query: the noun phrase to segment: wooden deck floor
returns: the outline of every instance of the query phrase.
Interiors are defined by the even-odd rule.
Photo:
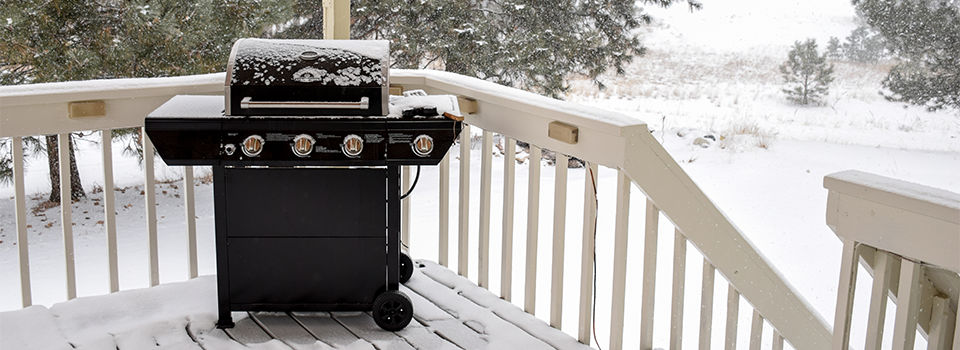
[[[589,349],[568,335],[557,330],[443,267],[430,262],[418,262],[418,269],[401,290],[414,301],[414,319],[408,327],[398,332],[386,332],[377,327],[368,312],[334,312],[284,313],[266,312],[234,313],[235,328],[223,330],[212,327],[212,308],[167,320],[153,320],[141,326],[119,330],[124,321],[105,329],[107,336],[97,336],[95,331],[83,326],[84,318],[126,318],[122,311],[107,311],[105,315],[91,315],[78,312],[99,305],[111,305],[110,299],[129,292],[83,298],[41,309],[50,313],[49,322],[46,316],[17,319],[17,314],[28,309],[0,314],[0,331],[8,334],[18,334],[17,327],[50,327],[50,321],[56,326],[43,341],[24,340],[26,348],[51,349],[50,340],[60,335],[70,348],[168,349],[357,349]],[[22,345],[8,339],[0,344],[5,346]],[[117,308],[131,302],[117,300]],[[214,283],[214,278],[206,278],[205,284]],[[73,326],[70,319],[80,319]],[[205,291],[216,288],[204,285]],[[116,346],[109,346],[109,338]]]

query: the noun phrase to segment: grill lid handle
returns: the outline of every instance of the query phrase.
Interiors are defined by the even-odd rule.
[[[364,110],[369,109],[369,97],[361,97],[360,101],[356,102],[324,101],[252,101],[252,97],[244,97],[240,103],[240,109],[268,109],[287,108],[310,109],[359,109]]]

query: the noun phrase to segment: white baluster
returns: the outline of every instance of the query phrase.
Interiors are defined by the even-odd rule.
[[[682,349],[683,314],[684,306],[685,271],[686,253],[686,239],[678,229],[675,230],[673,269],[673,278],[672,299],[671,316],[670,349]]]
[[[72,191],[71,184],[70,153],[70,133],[63,133],[58,135],[59,166],[60,182],[61,216],[63,242],[66,270],[66,278],[67,300],[76,298],[76,281],[74,248],[72,228]]]
[[[613,282],[611,303],[610,342],[609,349],[614,350],[622,349],[624,319],[626,270],[628,235],[630,193],[630,181],[624,172],[618,171],[616,215],[615,220],[613,270]]]
[[[104,224],[106,235],[106,239],[108,262],[109,286],[111,292],[115,292],[119,291],[118,271],[118,261],[116,219],[112,154],[112,130],[106,129],[101,131],[102,158],[104,179],[103,190]]]
[[[901,259],[901,264],[896,313],[893,338],[893,350],[912,350],[914,346],[919,311],[920,291],[919,281],[921,273],[921,265],[912,261],[905,259]]]
[[[652,349],[652,345],[654,330],[654,313],[656,269],[657,243],[659,210],[652,201],[648,199],[646,203],[646,216],[643,259],[643,280],[641,302],[640,335],[640,349]]]
[[[596,184],[597,164],[585,162],[584,167],[585,171],[584,198],[581,263],[580,299],[578,339],[581,343],[589,345],[591,326],[594,317],[592,313],[594,269],[595,233],[596,227],[597,204],[595,188]]]
[[[144,192],[146,224],[148,235],[148,243],[149,275],[150,286],[159,285],[158,241],[157,243],[157,222],[156,211],[155,188],[154,159],[154,148],[145,131],[143,131],[142,136],[144,163]]]
[[[501,297],[505,300],[510,301],[512,296],[512,273],[513,251],[513,230],[515,182],[516,140],[503,135],[505,141],[504,154],[504,177],[502,231],[502,250],[501,254],[502,258],[501,271]]]
[[[448,266],[449,246],[449,192],[450,182],[449,178],[450,160],[451,155],[447,153],[439,164],[439,181],[438,236],[438,262],[443,266]]]
[[[490,229],[490,208],[492,161],[492,141],[493,137],[490,131],[484,130],[482,135],[481,160],[480,208],[479,237],[479,249],[478,258],[479,262],[478,277],[478,284],[480,287],[489,288],[489,247],[490,241],[489,237]]]
[[[24,165],[23,144],[22,137],[17,136],[12,138],[13,179],[15,192],[15,211],[17,234],[17,242],[18,248],[17,252],[20,277],[21,295],[22,306],[27,307],[32,305],[32,297],[30,271],[29,256],[29,247],[27,230],[24,179]]]
[[[566,207],[567,170],[568,164],[568,156],[559,153],[555,153],[555,180],[554,197],[553,248],[551,266],[552,271],[551,274],[550,325],[555,328],[560,329],[562,322],[563,283]]]
[[[539,216],[539,205],[540,165],[542,153],[541,149],[529,143],[529,156],[528,160],[529,166],[528,201],[527,226],[526,239],[526,259],[524,305],[524,310],[528,313],[535,314],[536,298],[537,247]]]
[[[704,257],[703,262],[702,284],[701,293],[700,324],[699,345],[699,350],[709,350],[711,347],[712,335],[713,305],[714,293],[715,267]]]
[[[469,247],[469,206],[470,164],[470,152],[471,138],[469,125],[464,125],[460,135],[460,156],[459,185],[458,244],[458,272],[461,276],[468,277]]]
[[[886,307],[889,281],[891,273],[892,263],[890,254],[884,251],[877,250],[874,255],[875,259],[874,268],[873,285],[870,294],[870,304],[868,316],[866,341],[864,350],[877,350],[881,349],[883,329],[886,312]]]

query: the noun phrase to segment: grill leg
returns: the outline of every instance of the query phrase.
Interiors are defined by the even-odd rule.
[[[215,207],[215,237],[217,249],[216,262],[217,266],[218,308],[219,319],[217,323],[217,328],[232,328],[234,327],[229,306],[229,270],[228,258],[226,252],[227,229],[226,222],[226,200],[224,170],[223,166],[213,166],[213,179]]]
[[[388,166],[387,169],[387,238],[387,291],[395,291],[399,289],[399,264],[400,242],[400,228],[401,224],[400,211],[400,166]]]

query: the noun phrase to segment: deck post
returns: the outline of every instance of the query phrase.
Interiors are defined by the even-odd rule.
[[[340,39],[350,39],[350,0],[323,0],[322,4],[323,22],[323,38],[327,40]]]

